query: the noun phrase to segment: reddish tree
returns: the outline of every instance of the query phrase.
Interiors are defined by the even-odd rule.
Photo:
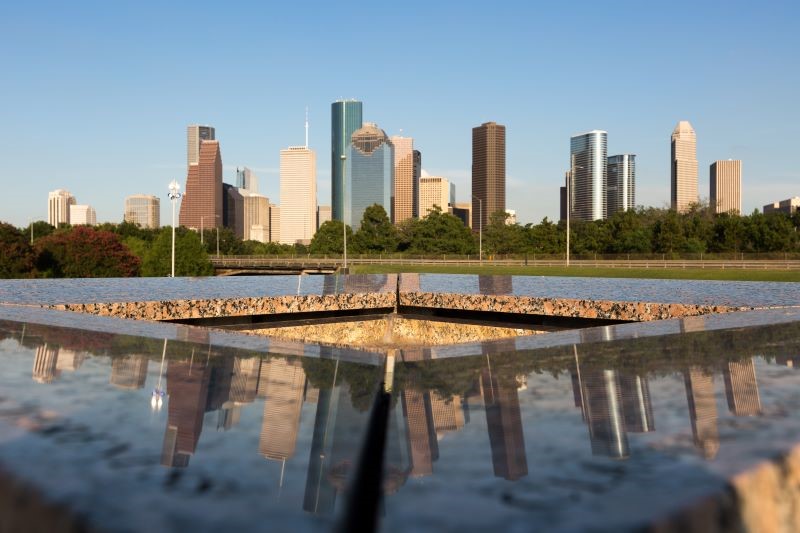
[[[121,241],[117,235],[108,231],[96,230],[87,226],[77,226],[68,231],[55,233],[39,240],[37,244],[39,269],[53,277],[130,277],[139,275],[140,260]]]
[[[33,271],[34,261],[34,257],[33,250],[29,243],[26,235],[12,225],[0,221],[0,278],[14,278],[31,277]]]

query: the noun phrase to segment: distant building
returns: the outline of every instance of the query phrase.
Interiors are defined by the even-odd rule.
[[[572,136],[570,142],[571,167],[570,172],[571,180],[568,200],[570,209],[570,217],[576,220],[590,221],[606,219],[607,215],[607,131],[593,130],[588,132]]]
[[[414,203],[417,198],[414,194],[414,185],[415,173],[413,141],[412,137],[393,136],[389,139],[394,148],[394,182],[391,201],[391,210],[390,215],[392,223],[397,224],[413,217],[414,213]]]
[[[195,125],[197,124],[187,126],[187,166],[190,166],[199,164],[200,152],[200,145],[203,140],[215,140],[215,128],[207,125]]]
[[[565,186],[561,186],[559,189],[560,205],[560,216],[559,220],[567,220],[567,189],[566,184],[571,178],[571,172],[566,170],[564,180],[565,178]]]
[[[471,229],[472,217],[472,204],[468,202],[462,203],[452,203],[449,207],[448,212],[453,215],[460,219],[466,227]]]
[[[419,207],[419,184],[421,176],[422,163],[421,158],[421,152],[418,150],[413,150],[413,179],[412,183],[413,189],[413,210],[412,214],[413,218],[420,218]]]
[[[57,227],[61,224],[70,224],[70,206],[76,204],[76,199],[69,191],[62,189],[58,189],[49,193],[48,198],[48,223],[52,226]]]
[[[426,217],[433,208],[436,204],[443,212],[447,212],[450,202],[450,182],[446,178],[437,176],[427,176],[420,179],[419,207],[421,218]]]
[[[283,244],[310,243],[316,229],[316,155],[314,151],[304,146],[299,147],[290,147],[280,152],[280,236],[279,241]]]
[[[505,221],[506,225],[512,225],[517,224],[517,220],[516,211],[514,210],[506,210],[507,217]]]
[[[243,197],[243,240],[256,240],[260,242],[270,242],[269,236],[271,223],[270,208],[269,199],[265,196],[254,193],[247,193],[241,189],[239,190]],[[266,234],[266,238],[261,228],[265,228]]]
[[[223,225],[231,230],[239,239],[243,239],[244,233],[244,194],[248,194],[247,191],[243,191],[233,185],[227,183],[223,183]]]
[[[716,161],[710,165],[710,207],[717,213],[735,212],[741,214],[741,204],[742,162],[739,160],[727,160],[725,161]]]
[[[635,154],[621,154],[607,157],[607,217],[611,217],[615,213],[619,211],[627,211],[635,208]]]
[[[198,164],[189,164],[185,190],[180,207],[180,225],[197,230],[201,228],[214,228],[223,223],[223,210],[222,163],[219,142],[215,140],[200,140]]]
[[[70,224],[75,225],[86,225],[93,226],[97,224],[95,209],[88,205],[82,205],[72,204],[70,207]]]
[[[237,166],[236,173],[236,188],[245,189],[252,193],[258,193],[258,178],[248,167],[238,168]]]
[[[472,227],[486,227],[492,214],[498,211],[505,211],[506,207],[505,189],[506,181],[506,127],[493,122],[488,122],[472,129],[472,195],[480,201],[480,209],[472,211],[473,218]]]
[[[279,242],[281,233],[281,209],[279,205],[273,204],[269,204],[269,242]]]
[[[671,208],[679,212],[685,212],[691,204],[698,202],[698,164],[696,154],[696,133],[689,121],[680,121],[673,131],[671,138]]]
[[[338,100],[331,105],[331,145],[332,165],[331,169],[332,219],[337,220],[344,220],[344,203],[345,193],[342,188],[344,184],[343,177],[345,165],[350,166],[350,161],[344,161],[341,156],[347,155],[353,133],[362,127],[362,101],[352,100]]]
[[[365,210],[375,204],[381,205],[389,214],[391,210],[391,197],[394,172],[394,148],[383,130],[373,123],[366,123],[353,134],[347,153],[346,182],[345,187],[347,202],[345,209],[345,221],[354,231],[358,230]]]
[[[152,229],[156,229],[160,227],[160,199],[156,196],[139,194],[128,196],[125,201],[124,221],[130,223],[137,224],[143,228]]]
[[[776,212],[782,212],[789,215],[794,214],[800,207],[800,197],[793,197],[791,198],[763,206],[763,213],[766,214]]]
[[[326,206],[322,205],[317,207],[317,223],[316,227],[317,231],[325,222],[332,220],[331,206]]]

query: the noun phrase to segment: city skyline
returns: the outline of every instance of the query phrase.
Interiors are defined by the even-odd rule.
[[[403,27],[383,9],[355,14],[361,30],[352,34],[332,33],[345,15],[320,5],[302,15],[289,7],[247,5],[188,12],[171,6],[132,10],[117,6],[100,13],[90,6],[56,6],[44,11],[25,5],[4,6],[2,43],[18,52],[0,59],[8,77],[5,89],[11,105],[0,139],[0,174],[7,194],[16,183],[24,183],[22,199],[1,202],[2,218],[18,226],[45,217],[42,197],[49,191],[64,188],[97,211],[98,221],[120,222],[122,199],[133,194],[152,194],[161,198],[161,220],[169,220],[165,186],[174,178],[181,183],[187,155],[182,133],[187,123],[213,124],[223,148],[225,182],[234,183],[236,167],[249,166],[261,177],[261,193],[277,199],[280,147],[301,144],[301,133],[292,134],[307,105],[313,127],[309,144],[319,155],[330,149],[328,107],[338,97],[355,97],[367,104],[363,119],[380,123],[390,137],[403,131],[423,154],[426,173],[444,176],[456,183],[460,203],[470,195],[470,128],[491,119],[508,126],[507,208],[515,210],[521,223],[558,218],[557,187],[568,163],[563,141],[576,132],[598,128],[610,132],[609,153],[637,153],[637,204],[661,207],[669,204],[669,152],[664,141],[678,120],[690,120],[698,135],[697,160],[700,168],[728,158],[744,161],[748,175],[742,190],[743,213],[797,194],[798,173],[789,157],[800,119],[792,94],[800,73],[788,68],[798,44],[793,29],[800,7],[790,2],[773,2],[768,9],[737,2],[723,12],[710,5],[692,6],[690,18],[674,7],[650,6],[644,10],[593,7],[575,16],[567,7],[499,6],[489,12],[467,9],[454,13],[440,6],[418,4],[400,17],[419,31],[442,31],[442,21],[451,21],[440,40],[412,44],[396,66],[379,64],[377,50],[365,50],[361,61],[378,69],[344,69],[324,53],[323,41],[345,50],[370,37],[398,38]],[[603,51],[609,59],[624,57],[636,65],[637,75],[631,84],[597,83],[588,99],[574,77],[574,68],[610,82],[614,73],[582,56],[583,38],[552,48],[566,26],[587,35],[605,21],[632,29],[626,36],[606,36]],[[188,38],[189,29],[213,22],[251,29],[223,42],[207,43]],[[489,24],[504,28],[505,40],[478,46],[467,37]],[[318,204],[329,204],[330,170],[320,155]],[[217,62],[224,67],[219,75],[209,76],[203,90],[187,92],[200,70]],[[54,123],[70,124],[70,134],[51,144],[41,136]],[[386,86],[381,75],[401,67],[413,70],[417,75]],[[301,44],[288,28],[301,22],[315,37]],[[291,65],[274,52],[291,43],[298,45]],[[242,76],[267,88],[248,92],[231,80]],[[121,124],[140,134],[135,145],[116,133]],[[265,34],[258,25],[277,18],[288,22]],[[708,174],[700,171],[698,190],[707,199]],[[277,85],[264,81],[270,72],[293,82]],[[469,72],[483,64],[490,74],[477,81]],[[536,14],[537,32],[522,22]],[[35,42],[25,37],[34,31],[47,37]],[[630,50],[631,38],[644,42],[640,50]],[[110,23],[118,29],[113,34],[98,30]],[[145,47],[141,45],[141,31],[151,35]],[[693,79],[692,90],[685,90],[686,79]]]

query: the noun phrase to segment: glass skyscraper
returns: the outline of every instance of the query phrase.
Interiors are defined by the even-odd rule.
[[[622,154],[608,157],[607,164],[607,216],[610,217],[615,213],[619,211],[626,211],[635,208],[635,155],[631,154]]]
[[[605,219],[607,214],[607,131],[594,130],[571,137],[571,178],[569,195],[570,215],[573,219],[589,221]]]
[[[331,107],[331,144],[332,156],[331,163],[332,219],[337,220],[342,220],[344,210],[342,188],[342,182],[344,163],[340,157],[347,153],[352,134],[362,126],[362,102],[355,100],[340,100],[333,103]]]
[[[354,232],[358,230],[365,210],[373,204],[379,204],[389,213],[391,206],[391,198],[394,168],[394,148],[383,130],[373,123],[365,123],[363,127],[354,132],[347,154],[346,180],[345,189],[347,200],[344,210],[345,223],[351,226]]]

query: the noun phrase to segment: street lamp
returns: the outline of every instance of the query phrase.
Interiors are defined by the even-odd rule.
[[[346,173],[346,155],[343,153],[340,157],[342,161],[342,211],[343,233],[343,271],[347,273],[347,250],[346,227],[346,218],[345,214],[346,210],[345,208],[346,202],[345,179]]]
[[[478,200],[479,204],[479,260],[482,265],[482,200],[472,194],[472,198]]]
[[[585,169],[585,167],[575,165],[574,155],[571,156],[571,167],[569,175],[567,178],[566,189],[566,210],[567,214],[566,223],[566,253],[565,257],[566,261],[566,266],[569,267],[570,241],[570,217],[571,207],[570,184],[574,177],[574,173],[576,169]]]
[[[172,235],[171,258],[171,277],[175,278],[175,223],[176,225],[175,216],[176,201],[182,196],[179,192],[180,187],[177,181],[173,179],[169,186],[169,190],[168,197],[170,198],[172,205]]]

